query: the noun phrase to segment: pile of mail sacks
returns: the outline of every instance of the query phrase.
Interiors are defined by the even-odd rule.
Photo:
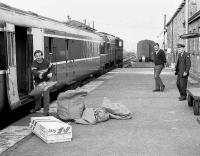
[[[84,100],[84,98],[87,94],[88,93],[80,90],[69,90],[65,92],[58,95],[58,109],[57,114],[58,112],[58,117],[64,121],[70,121],[72,120],[76,122],[74,123],[85,124],[94,124],[112,119],[118,119],[123,120],[132,118],[132,114],[126,106],[120,103],[113,103],[107,98],[105,96],[101,107],[97,108],[89,108],[85,107]]]

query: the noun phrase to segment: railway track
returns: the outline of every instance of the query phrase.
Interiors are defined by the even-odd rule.
[[[134,53],[130,54],[129,52],[128,54],[124,56],[123,61],[123,67],[126,68],[131,67],[131,63],[134,62],[136,62],[136,57]]]
[[[123,61],[123,67],[126,68],[153,68],[154,66],[153,62],[138,62],[136,56],[134,54],[130,54],[130,53],[126,55],[125,54]]]

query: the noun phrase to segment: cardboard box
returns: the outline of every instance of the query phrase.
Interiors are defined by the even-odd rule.
[[[47,116],[49,117],[31,117],[31,121],[29,126],[33,133],[35,134],[47,143],[53,143],[60,142],[71,141],[72,137],[72,126],[67,123],[63,122],[56,118],[52,116]]]

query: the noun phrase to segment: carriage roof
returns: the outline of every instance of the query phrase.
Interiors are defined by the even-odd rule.
[[[102,40],[101,37],[94,32],[89,31],[85,29],[80,28],[68,25],[66,22],[62,22],[57,20],[42,16],[30,11],[26,11],[12,7],[3,3],[0,3],[0,23],[4,23],[5,22],[20,26],[37,28],[41,28],[41,29],[62,32],[61,34],[67,36],[69,35],[75,39],[85,39],[99,42]]]

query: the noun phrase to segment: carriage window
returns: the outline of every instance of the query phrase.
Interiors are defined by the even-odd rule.
[[[51,54],[53,54],[52,45],[52,38],[49,38],[48,43],[49,50],[49,54],[53,55]]]
[[[2,32],[0,32],[0,70],[5,70],[6,66],[6,57],[5,53],[4,38],[4,33]]]
[[[200,38],[198,37],[197,41],[198,39],[198,54],[200,54]],[[198,28],[198,33],[200,33],[200,28]]]
[[[69,59],[71,60],[76,59],[80,59],[81,57],[81,41],[77,40],[69,40],[69,48],[70,46],[69,50],[70,48],[69,53]]]
[[[54,48],[53,50],[55,54],[56,60],[56,62],[63,61],[67,60],[66,59],[67,45],[67,40],[59,38],[54,38],[54,43],[53,48]]]

